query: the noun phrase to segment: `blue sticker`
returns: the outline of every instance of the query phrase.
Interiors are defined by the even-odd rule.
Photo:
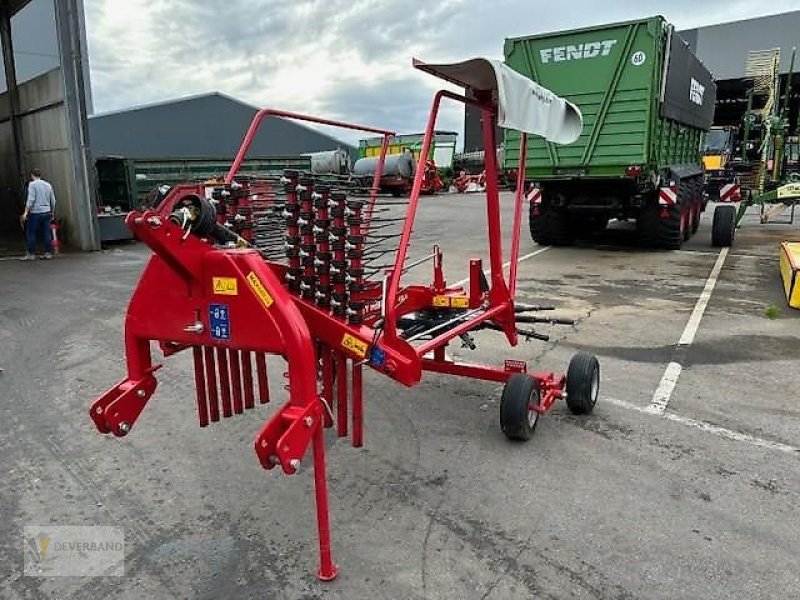
[[[210,334],[212,338],[220,340],[229,340],[231,335],[229,307],[223,304],[209,304],[209,312]]]
[[[385,352],[381,349],[376,346],[374,346],[371,351],[370,358],[370,364],[377,367],[382,367],[385,363],[386,359]]]

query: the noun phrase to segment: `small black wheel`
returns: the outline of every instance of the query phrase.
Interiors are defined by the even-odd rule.
[[[600,375],[599,362],[595,356],[584,352],[579,352],[573,356],[570,361],[567,373],[566,390],[567,395],[566,400],[568,407],[573,414],[587,414],[591,413],[597,401],[599,393]]]
[[[715,208],[713,217],[712,228],[712,246],[719,247],[724,247],[731,246],[733,242],[735,234],[735,226],[736,210],[734,206],[730,205],[722,205]]]
[[[537,380],[526,374],[518,373],[511,376],[503,389],[500,406],[500,421],[501,429],[508,439],[525,441],[530,439],[533,434],[539,419],[539,413],[531,407],[538,405],[540,400],[539,386]]]

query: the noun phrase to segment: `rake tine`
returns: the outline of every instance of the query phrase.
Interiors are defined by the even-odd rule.
[[[255,404],[254,399],[253,375],[252,372],[251,353],[248,351],[242,351],[242,362],[241,364],[243,377],[244,399],[244,409],[253,409]]]
[[[207,346],[203,348],[205,360],[206,376],[206,380],[208,387],[208,394],[209,416],[212,422],[219,421],[220,417],[219,412],[219,401],[217,387],[217,379],[214,352],[214,347]]]
[[[259,387],[259,400],[261,404],[269,403],[270,399],[266,362],[266,358],[263,352],[256,353],[256,368]]]
[[[194,346],[193,350],[195,374],[196,393],[199,423],[200,427],[206,427],[208,424],[208,409],[206,391],[206,385],[202,349],[198,346]]]
[[[233,395],[233,410],[235,414],[243,414],[243,408],[242,389],[241,374],[240,355],[238,349],[231,349],[229,352],[229,360],[231,383]]]
[[[232,416],[229,370],[226,348],[217,348],[217,360],[219,368],[220,384],[220,389],[222,400],[222,414],[225,418]]]

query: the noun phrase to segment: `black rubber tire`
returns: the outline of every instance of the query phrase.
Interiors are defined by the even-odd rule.
[[[564,246],[570,245],[574,242],[569,225],[569,220],[568,215],[565,210],[557,209],[544,206],[539,206],[539,216],[534,216],[534,208],[531,209],[529,215],[529,222],[530,232],[533,240],[539,244],[543,245]]]
[[[570,229],[574,237],[578,239],[585,239],[605,230],[608,224],[608,219],[601,217],[582,217],[572,214],[570,222]]]
[[[573,356],[570,361],[567,373],[566,390],[567,395],[566,400],[568,407],[573,414],[590,414],[594,408],[599,394],[600,374],[599,362],[595,356],[584,352],[579,352]]]
[[[736,210],[734,206],[730,205],[722,205],[715,208],[712,225],[712,246],[717,247],[728,247],[732,245],[735,235],[735,226]]]
[[[500,425],[502,431],[508,439],[520,441],[528,441],[533,434],[539,419],[539,413],[530,409],[530,403],[539,404],[540,400],[539,386],[537,380],[526,374],[518,373],[511,376],[503,388],[500,405]]]
[[[691,235],[697,232],[699,228],[702,212],[703,212],[702,201],[700,198],[696,198],[694,202],[696,205],[694,209],[696,212],[692,219],[691,228]]]
[[[641,246],[668,249],[672,250],[680,248],[682,241],[680,226],[680,209],[672,209],[668,218],[661,219],[660,214],[661,210],[656,200],[642,208],[637,219],[637,232]]]

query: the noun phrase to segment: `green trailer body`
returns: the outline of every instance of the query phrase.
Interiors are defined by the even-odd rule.
[[[658,203],[658,188],[673,183],[683,197],[695,196],[702,176],[701,147],[705,132],[712,123],[716,88],[710,74],[692,54],[674,30],[661,16],[641,20],[508,40],[503,51],[507,65],[575,104],[582,112],[585,127],[578,141],[561,147],[532,137],[527,141],[526,180],[541,188],[544,205],[561,208],[564,214],[555,220],[556,235],[543,237],[554,243],[567,243],[577,235],[603,227],[612,218],[647,220],[642,208]],[[505,169],[519,164],[520,133],[508,130],[505,135]],[[653,245],[675,246],[675,240],[654,239]],[[660,237],[652,227],[643,235]]]
[[[98,218],[101,242],[117,241],[131,239],[131,233],[124,224],[125,215],[131,210],[137,209],[146,203],[150,194],[157,186],[164,185],[172,186],[180,183],[205,181],[226,176],[232,161],[228,158],[189,158],[135,159],[111,156],[98,158],[95,162],[97,182],[97,196]],[[286,169],[311,172],[311,157],[297,155],[246,159],[240,167],[239,174],[263,178],[279,178]]]

